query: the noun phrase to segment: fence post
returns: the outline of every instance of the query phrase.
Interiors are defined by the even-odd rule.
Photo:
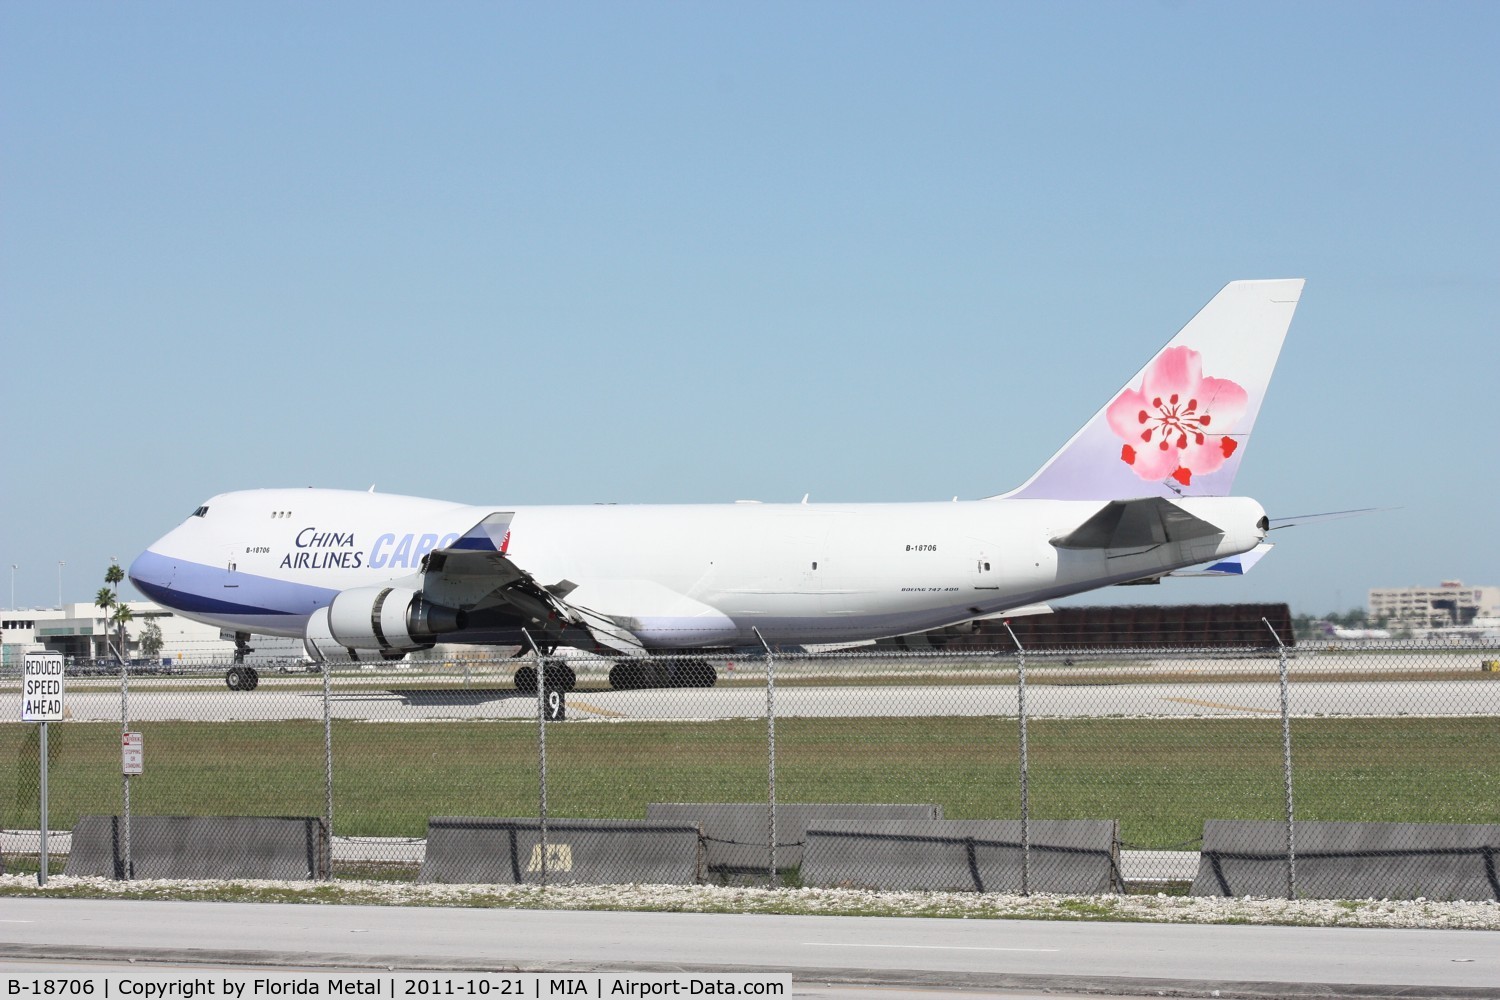
[[[49,787],[48,776],[49,756],[48,721],[39,721],[39,797],[39,867],[37,877],[38,885],[44,887],[47,883],[50,865],[48,844],[49,810]]]
[[[1283,761],[1286,823],[1287,885],[1287,899],[1296,900],[1295,827],[1289,701],[1289,678],[1286,648],[1273,626],[1263,617],[1263,621],[1277,643],[1279,654],[1280,700],[1282,727]]]
[[[333,751],[331,721],[331,663],[326,658],[322,664],[324,731],[325,773],[325,801],[324,806],[325,840],[323,863],[325,880],[333,880],[333,843],[334,829],[333,824],[334,802],[333,777]]]
[[[535,656],[537,665],[536,670],[539,764],[539,835],[537,851],[540,885],[545,888],[548,882],[547,849],[547,783],[546,734],[547,716],[545,698],[545,661],[528,629],[522,631]]]
[[[1026,671],[1024,649],[1007,620],[1005,626],[1017,649],[1018,677],[1017,699],[1018,703],[1020,770],[1020,794],[1022,861],[1021,896],[1029,895],[1030,846],[1029,837],[1029,795],[1028,728],[1026,698]]]
[[[779,883],[776,853],[777,847],[775,733],[775,710],[774,697],[775,693],[774,654],[757,627],[752,630],[766,651],[766,670],[768,750],[768,874],[770,887],[775,888]]]
[[[125,880],[133,880],[133,863],[131,830],[130,774],[125,773],[122,765],[122,803],[123,821],[122,825],[123,875]],[[115,650],[121,669],[121,734],[122,744],[129,727],[128,696],[128,664],[121,651]]]

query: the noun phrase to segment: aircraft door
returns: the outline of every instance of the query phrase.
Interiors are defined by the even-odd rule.
[[[996,591],[1000,589],[1000,576],[998,564],[987,548],[980,545],[975,561],[973,588],[978,591]]]

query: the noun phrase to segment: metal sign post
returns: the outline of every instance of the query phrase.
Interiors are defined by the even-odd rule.
[[[122,783],[123,859],[123,879],[133,880],[133,860],[131,844],[131,820],[130,781],[132,774],[142,773],[139,769],[132,770],[132,763],[138,763],[140,759],[138,751],[133,757],[131,736],[135,736],[134,747],[137,752],[140,748],[139,734],[129,732],[129,683],[128,664],[122,651],[116,650],[120,666],[121,690]]]
[[[24,659],[22,722],[39,722],[39,860],[38,885],[45,886],[49,869],[48,846],[48,723],[64,719],[64,667],[62,654],[55,652],[27,652]]]
[[[49,755],[48,736],[48,722],[44,720],[39,722],[39,749],[40,753],[39,768],[39,867],[37,876],[38,886],[46,886],[49,871],[48,838],[49,825],[48,776],[48,759]]]
[[[122,773],[124,786],[123,795],[123,854],[122,877],[126,880],[133,880],[133,856],[131,852],[130,827],[131,808],[130,803],[130,777],[143,774],[143,738],[140,732],[124,731],[122,735]]]

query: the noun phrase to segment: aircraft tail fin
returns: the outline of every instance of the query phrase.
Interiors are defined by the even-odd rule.
[[[1304,284],[1304,279],[1234,281],[1223,288],[1178,334],[1029,480],[1003,498],[1108,500],[1144,497],[1228,496]]]

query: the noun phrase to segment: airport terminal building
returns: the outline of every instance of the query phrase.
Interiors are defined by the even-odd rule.
[[[1436,587],[1415,586],[1396,588],[1377,588],[1369,590],[1368,617],[1371,622],[1386,623],[1391,627],[1415,630],[1473,625],[1478,621],[1500,619],[1500,586],[1468,586],[1458,580],[1446,580]]]
[[[47,651],[61,652],[69,662],[116,660],[109,641],[115,634],[102,607],[80,601],[53,608],[19,609],[0,611],[0,665],[19,668],[26,652]],[[150,601],[125,601],[133,616],[126,626],[126,649],[123,655],[131,659],[141,659],[141,633],[149,621],[161,630],[162,645],[156,659],[176,662],[233,657],[235,645],[232,637],[222,637],[220,629],[184,618]]]

